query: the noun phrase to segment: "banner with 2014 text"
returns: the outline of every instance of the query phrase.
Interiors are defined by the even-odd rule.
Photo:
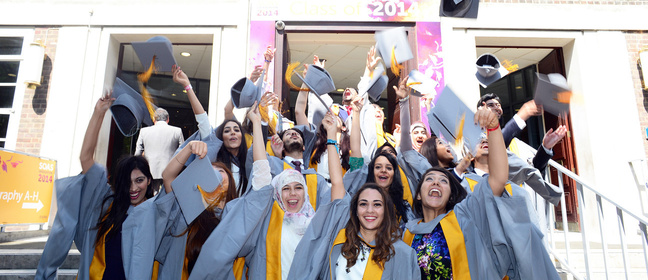
[[[13,224],[27,224],[46,223],[48,220],[55,177],[56,162],[52,160],[43,159],[39,157],[22,154],[6,150],[0,150],[0,225]]]

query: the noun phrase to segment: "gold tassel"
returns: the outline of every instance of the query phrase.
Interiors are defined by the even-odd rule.
[[[149,68],[146,72],[138,74],[138,80],[141,82],[140,87],[141,94],[146,106],[148,110],[152,121],[155,122],[155,111],[153,99],[151,95],[148,91],[144,85],[148,82],[154,72],[156,72],[155,61],[155,57],[154,55]]]
[[[290,89],[297,91],[310,91],[310,89],[306,88],[301,88],[297,86],[292,82],[291,78],[293,74],[293,70],[294,72],[300,64],[300,62],[295,62],[293,63],[289,63],[286,70],[285,75],[285,80],[288,85],[289,85]]]
[[[402,71],[403,67],[403,66],[397,63],[395,55],[395,46],[392,47],[391,58],[391,70],[394,75],[398,77],[400,76],[400,72]]]
[[[207,192],[205,191],[198,185],[198,189],[209,208],[213,208],[217,206],[220,202],[221,200],[225,199],[226,195],[226,189],[228,189],[221,186],[223,185],[219,185],[215,190],[211,192]]]
[[[519,69],[519,65],[517,64],[513,64],[512,61],[508,60],[504,60],[503,62],[502,60],[501,66],[503,66],[510,73],[517,71]]]
[[[458,126],[456,130],[456,133],[455,146],[461,147],[463,144],[463,131],[465,120],[465,113],[464,113],[461,118],[459,122]]]

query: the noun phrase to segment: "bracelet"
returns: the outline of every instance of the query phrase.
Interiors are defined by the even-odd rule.
[[[400,99],[399,98],[399,102],[402,102],[400,103],[407,101],[410,97],[410,95],[407,96],[407,97]]]
[[[492,128],[487,128],[487,134],[489,134],[491,132],[496,130],[500,128],[499,122],[496,127]]]
[[[326,145],[338,145],[338,142],[336,140],[328,139],[327,140]]]
[[[191,86],[193,85],[189,84],[183,88],[185,89],[183,90],[187,91],[194,88]]]
[[[265,62],[270,63],[273,61],[265,59],[264,60]]]

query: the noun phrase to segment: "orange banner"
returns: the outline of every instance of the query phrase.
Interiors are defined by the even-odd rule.
[[[38,157],[21,154],[6,150],[0,150],[0,224],[24,224],[47,223],[49,215],[55,177],[56,161],[43,159]]]

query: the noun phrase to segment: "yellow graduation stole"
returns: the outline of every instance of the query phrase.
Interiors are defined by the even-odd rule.
[[[105,256],[105,240],[107,233],[112,229],[112,225],[111,227],[101,238],[100,242],[95,245],[94,255],[89,268],[89,279],[102,279],[106,267]]]
[[[247,134],[247,133],[243,136],[245,137],[246,147],[248,147],[248,148],[252,146],[253,138],[251,134]],[[266,152],[271,156],[275,156],[271,146],[271,142],[267,140],[266,145]]]
[[[455,211],[450,211],[439,223],[441,226],[444,233],[450,254],[453,274],[453,279],[471,279],[466,250],[464,236],[454,212]],[[411,247],[415,235],[408,230],[406,230],[403,236],[403,241]]]
[[[473,180],[466,176],[465,178],[466,180],[469,184],[471,191],[474,191],[474,187],[479,183],[479,181]],[[512,187],[510,183],[507,183],[505,186],[505,190],[510,196],[514,195],[512,193]],[[519,186],[522,187],[522,185]]]
[[[317,174],[305,174],[307,187],[308,189],[309,200],[313,209],[317,209]],[[289,164],[284,161],[284,170],[291,169],[293,169]]]
[[[413,198],[408,179],[401,167],[399,165],[399,170],[401,178],[401,182],[403,187],[403,200],[406,200],[410,205],[413,209],[414,204],[413,203]]]
[[[240,257],[236,259],[233,265],[233,272],[235,276],[235,279],[240,280],[244,279],[243,278],[244,266],[245,262],[245,258],[244,257]]]
[[[371,249],[368,259],[367,265],[364,272],[363,276],[363,280],[376,279],[381,279],[383,271],[377,263],[373,261],[374,246],[367,244]],[[335,239],[332,247],[338,245],[342,244],[346,242],[346,233],[345,229],[341,229]],[[329,264],[332,264],[331,259],[332,248],[329,254]]]
[[[284,212],[276,201],[274,201],[271,212],[270,220],[266,237],[266,279],[271,280],[278,280],[282,279],[281,262],[281,237],[284,214]]]

